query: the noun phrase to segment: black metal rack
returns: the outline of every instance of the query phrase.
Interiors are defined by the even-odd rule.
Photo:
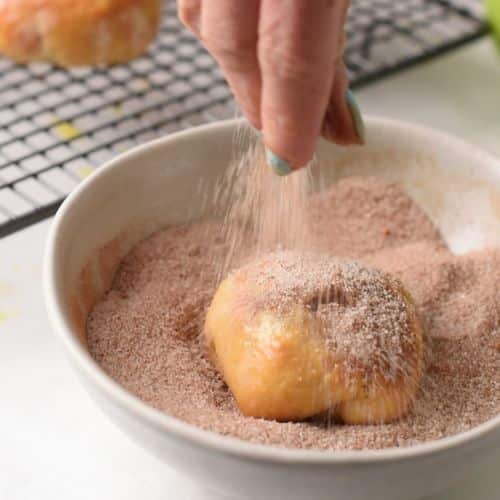
[[[166,0],[164,20],[157,40],[145,55],[128,64],[111,67],[83,68],[65,70],[40,63],[20,66],[0,57],[0,238],[52,215],[72,189],[102,163],[122,151],[159,136],[197,124],[234,116],[236,111],[229,89],[213,60],[190,34],[183,30],[175,14],[175,1]],[[347,44],[345,56],[353,87],[358,87],[478,38],[488,32],[481,11],[482,0],[353,0],[347,22]]]

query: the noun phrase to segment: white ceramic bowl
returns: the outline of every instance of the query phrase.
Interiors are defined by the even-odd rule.
[[[500,458],[500,416],[462,434],[409,448],[376,451],[330,452],[291,450],[252,444],[198,429],[147,406],[108,377],[86,351],[84,324],[88,311],[108,287],[120,260],[136,242],[166,224],[198,217],[202,213],[198,179],[203,176],[209,184],[229,163],[234,145],[233,136],[240,122],[228,121],[171,135],[126,153],[98,170],[69,196],[57,214],[47,244],[45,260],[45,297],[49,315],[81,380],[97,403],[120,428],[167,463],[202,483],[205,488],[229,494],[233,498],[337,500],[412,500],[443,490],[456,481],[474,473],[487,463]],[[324,143],[319,146],[319,156],[332,164],[327,167],[329,180],[346,175],[368,173],[401,182],[440,227],[452,249],[460,252],[500,242],[500,160],[445,134],[403,123],[372,118],[367,120],[367,146],[363,148],[340,148]]]

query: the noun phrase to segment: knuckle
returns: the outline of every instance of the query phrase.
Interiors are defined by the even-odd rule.
[[[314,56],[308,57],[302,54],[292,46],[286,42],[280,42],[275,40],[273,44],[268,41],[264,41],[259,47],[259,61],[263,74],[273,74],[276,79],[295,84],[299,84],[306,88],[310,88],[312,91],[316,89],[321,78],[321,64]]]

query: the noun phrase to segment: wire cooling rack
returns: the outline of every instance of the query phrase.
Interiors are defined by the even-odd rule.
[[[163,22],[157,41],[145,55],[126,65],[65,70],[46,64],[17,65],[0,57],[0,237],[52,215],[69,192],[100,165],[117,154],[146,141],[193,125],[234,116],[236,111],[229,89],[213,60],[190,34],[183,30],[175,15],[175,1],[166,0]],[[352,0],[347,25],[346,61],[353,87],[357,87],[482,36],[487,30],[480,7],[481,0]]]

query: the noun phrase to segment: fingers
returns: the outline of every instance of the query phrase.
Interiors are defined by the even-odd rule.
[[[257,31],[260,0],[246,0],[242,3],[229,0],[218,0],[214,2],[202,2],[202,0],[178,0],[178,9],[179,17],[185,26],[196,35],[201,38],[207,48],[219,63],[234,94],[247,118],[254,127],[260,129],[260,104],[261,82],[256,50],[257,42]]]
[[[179,16],[186,27],[201,39],[220,64],[236,98],[248,119],[257,128],[262,129],[268,152],[268,160],[278,173],[285,174],[308,163],[314,153],[317,137],[321,134],[329,140],[345,145],[364,142],[364,130],[362,118],[353,96],[349,91],[346,69],[342,61],[343,43],[343,28],[349,0],[295,0],[291,2],[287,0],[178,0]]]
[[[262,76],[262,93],[261,110],[262,128],[268,152],[268,162],[280,173],[285,174],[291,169],[297,169],[307,164],[313,156],[317,139],[320,134],[324,115],[332,88],[334,71],[332,54],[339,54],[341,22],[344,6],[342,2],[326,0],[295,0],[291,3],[287,0],[262,0],[259,30],[259,44],[258,51]]]
[[[340,33],[339,52],[334,64],[334,70],[333,87],[331,91],[326,112],[324,117],[321,135],[326,139],[341,145],[360,144],[364,143],[364,137],[365,133],[364,124],[360,110],[352,93],[350,92],[347,71],[343,61],[343,53],[345,45],[345,36],[343,30]],[[341,20],[343,26],[347,13],[349,2],[345,1]]]
[[[321,133],[324,138],[341,145],[360,144],[364,143],[364,126],[360,111],[352,94],[348,89],[348,80],[345,66],[342,61],[338,61],[335,67],[332,90],[330,95]]]
[[[201,0],[177,0],[177,5],[178,15],[181,21],[191,32],[197,36],[199,36],[201,27],[200,25],[201,21]]]
[[[204,43],[220,65],[232,90],[244,113],[252,125],[259,130],[261,126],[260,113],[261,87],[261,76],[257,56],[257,43],[260,0],[246,0],[242,1],[228,0],[206,0],[202,2],[201,13],[201,37]]]

